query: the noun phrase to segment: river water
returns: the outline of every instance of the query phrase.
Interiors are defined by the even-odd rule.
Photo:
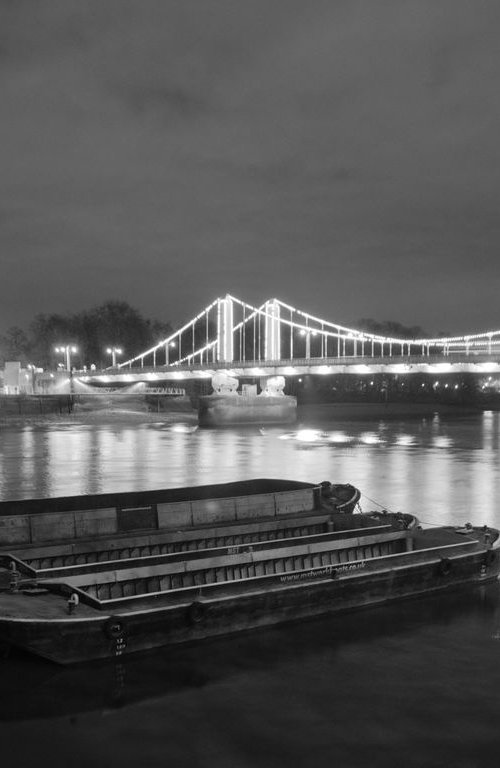
[[[61,669],[36,660],[13,656],[0,662],[0,745],[8,766],[26,766],[35,761],[52,766],[236,766],[385,766],[482,768],[500,755],[500,602],[497,584],[464,593],[424,599],[206,643],[197,647],[161,650],[148,656],[81,669]],[[294,428],[199,430],[189,422],[82,424],[73,421],[2,428],[0,446],[0,499],[151,489],[261,477],[352,483],[362,490],[362,511],[383,507],[415,514],[426,523],[475,523],[500,527],[500,414],[491,412],[456,417],[341,421],[326,408],[302,412]]]

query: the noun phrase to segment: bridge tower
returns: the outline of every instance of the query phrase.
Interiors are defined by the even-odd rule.
[[[280,311],[280,304],[274,299],[265,303],[264,360],[279,360],[281,356]]]
[[[217,360],[220,362],[232,362],[234,357],[233,340],[233,302],[231,296],[227,295],[224,299],[217,299]]]

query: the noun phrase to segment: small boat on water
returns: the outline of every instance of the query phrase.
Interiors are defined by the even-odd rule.
[[[414,516],[397,513],[356,512],[361,493],[351,485],[261,479],[216,485],[127,493],[0,502],[0,642],[4,648],[15,647],[62,664],[81,663],[303,619],[339,611],[351,610],[392,600],[494,581],[500,572],[499,531],[486,527],[434,527],[423,531]]]

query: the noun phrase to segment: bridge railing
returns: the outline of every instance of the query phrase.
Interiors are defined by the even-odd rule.
[[[200,373],[200,377],[204,375],[210,377],[213,372],[218,370],[235,371],[248,371],[248,376],[255,377],[277,369],[285,376],[313,369],[319,373],[331,373],[333,369],[341,369],[346,367],[365,366],[367,373],[377,367],[397,367],[402,366],[405,370],[425,366],[439,365],[445,368],[470,363],[478,364],[500,362],[500,350],[491,353],[477,352],[462,353],[418,355],[366,356],[316,357],[267,360],[247,360],[227,362],[201,363],[192,362],[180,364],[161,365],[127,369],[106,369],[102,371],[93,371],[90,375],[83,373],[82,379],[98,377],[126,376],[127,372],[139,374],[147,379],[148,375],[152,377],[163,372],[174,378],[182,378],[184,372]]]

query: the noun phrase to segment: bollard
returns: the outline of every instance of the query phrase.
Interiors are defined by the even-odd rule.
[[[68,600],[68,613],[71,614],[75,611],[79,603],[79,598],[78,594],[74,593],[72,593]]]

